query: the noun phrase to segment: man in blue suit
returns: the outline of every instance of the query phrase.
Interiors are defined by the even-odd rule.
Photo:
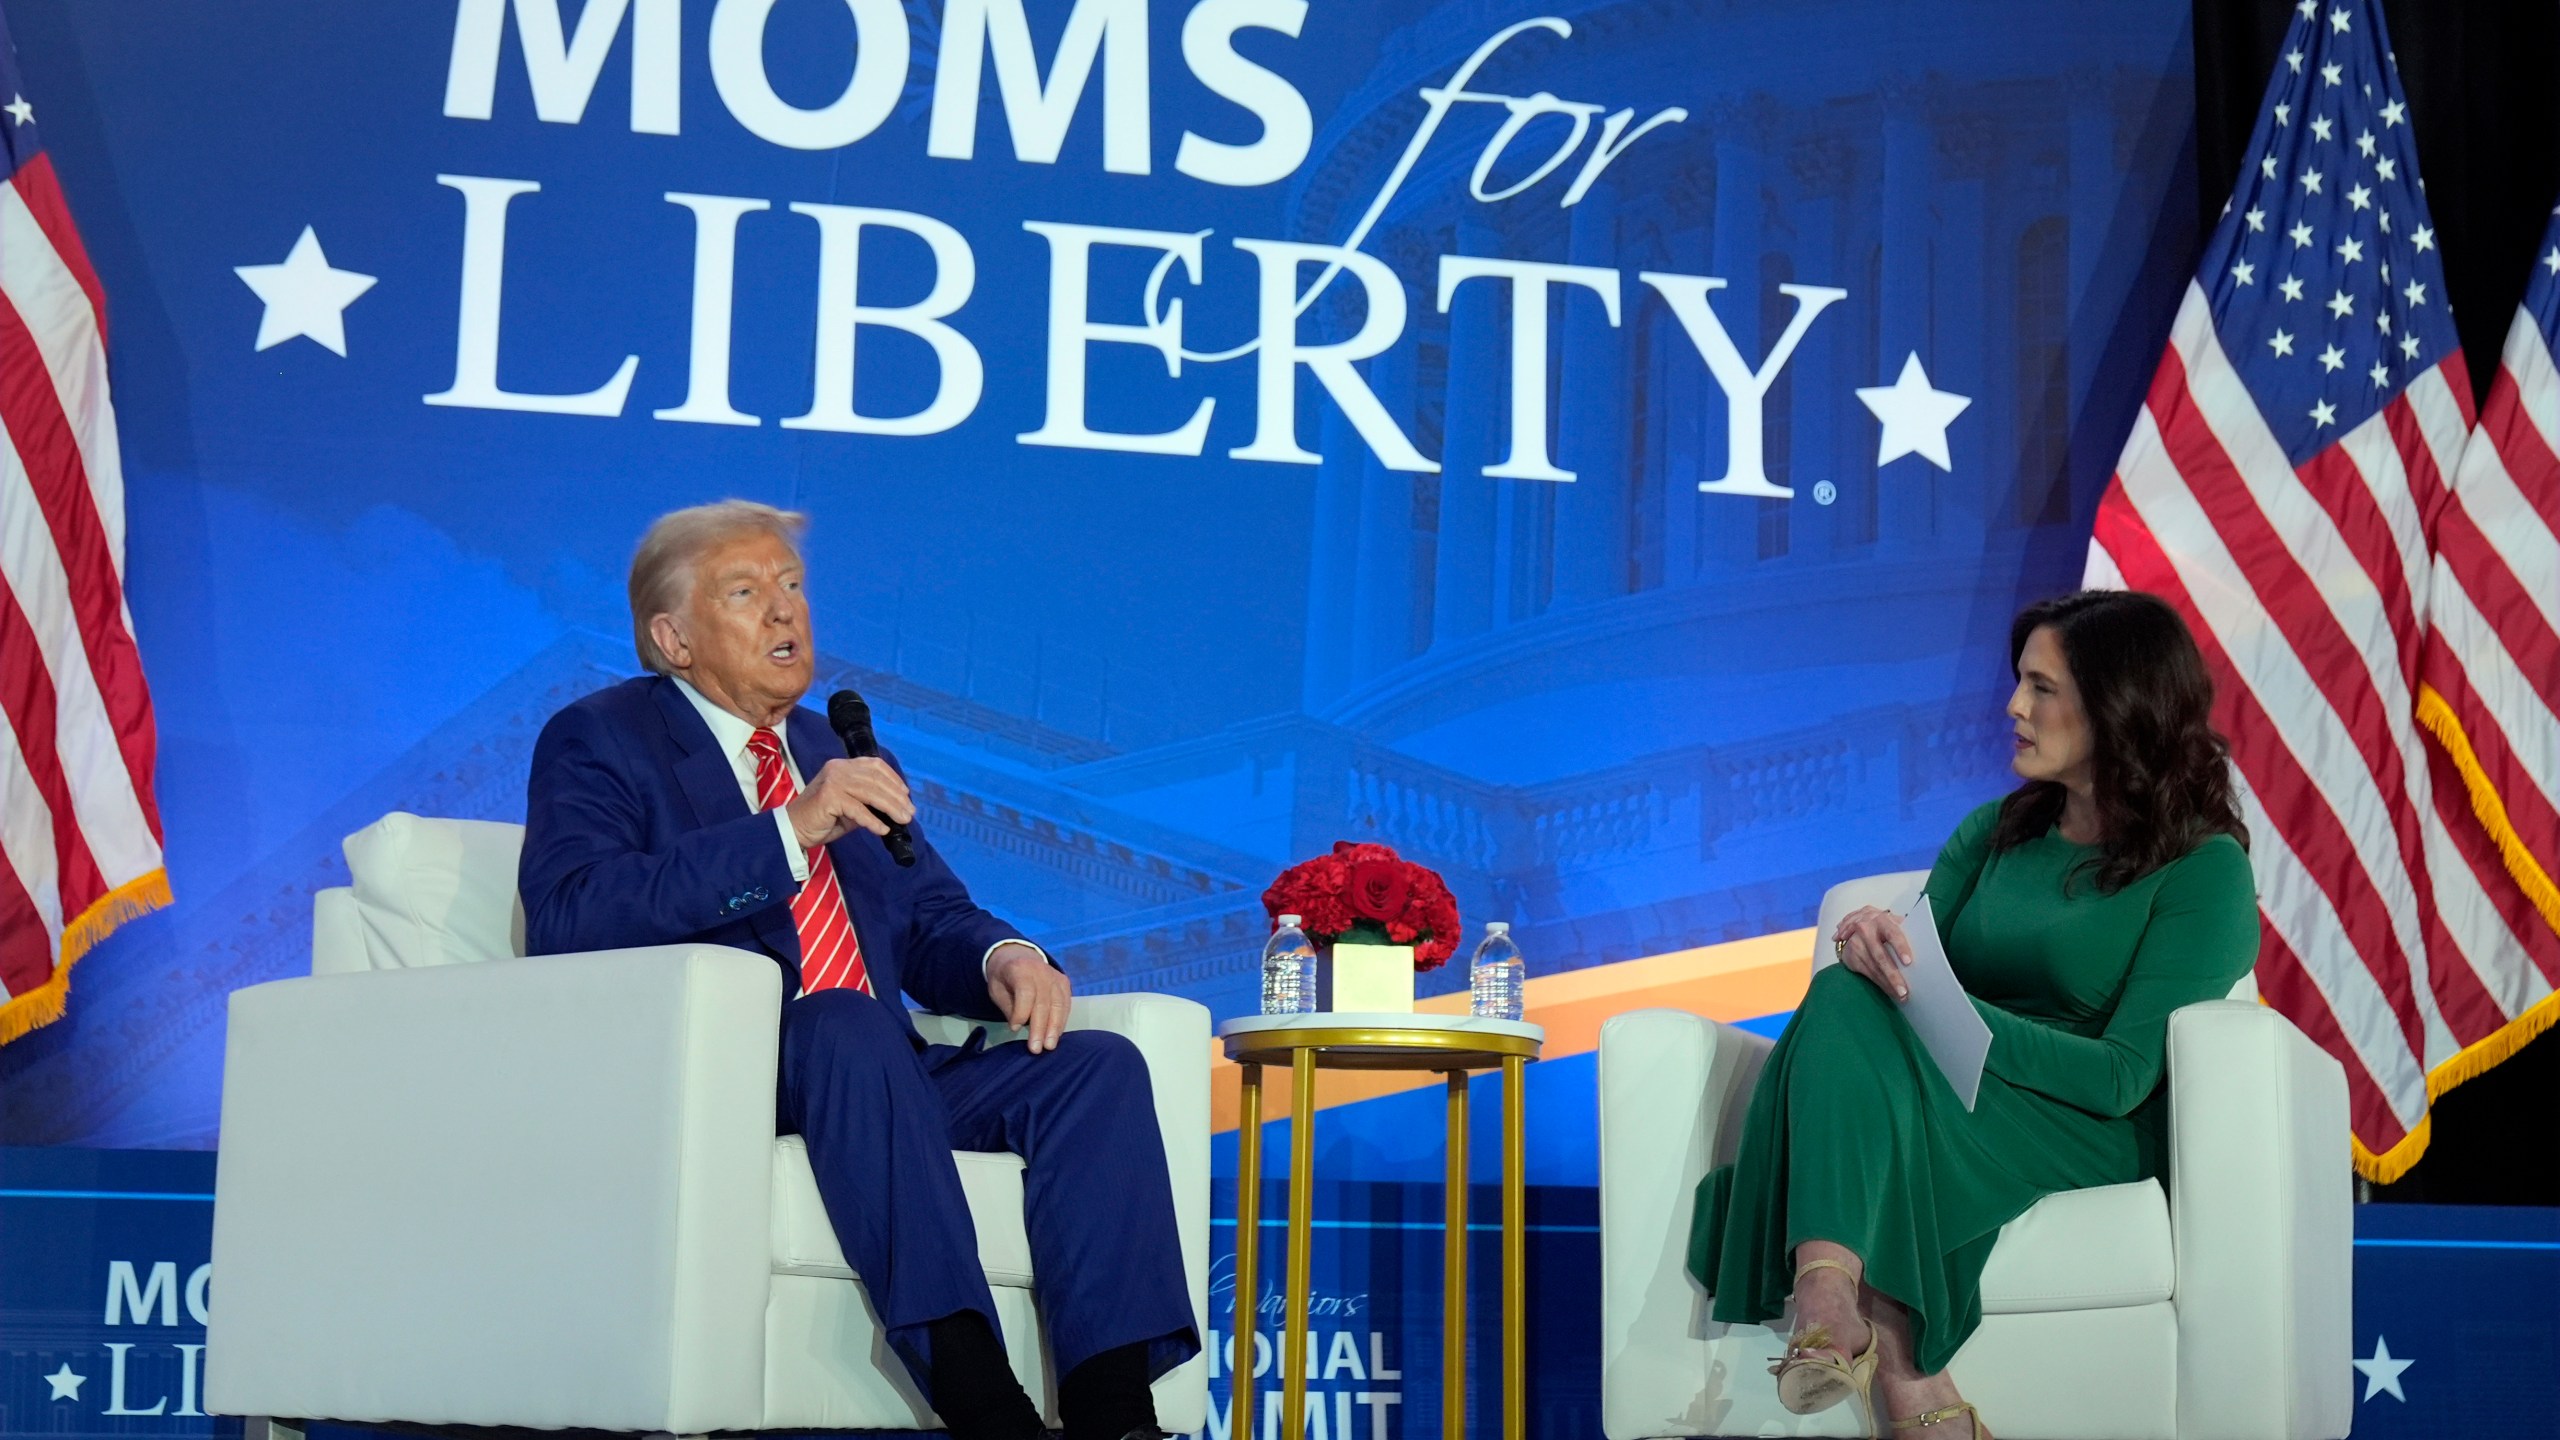
[[[797,705],[814,678],[809,612],[796,543],[800,515],[728,500],[663,516],[640,544],[629,579],[636,648],[648,674],[579,699],[548,722],[534,749],[520,880],[530,953],[547,954],[696,941],[767,953],[783,970],[778,1126],[803,1136],[825,1209],[899,1356],[959,1440],[1032,1440],[1043,1424],[1008,1365],[951,1150],[1005,1150],[1024,1157],[1026,1222],[1070,1440],[1157,1436],[1149,1382],[1199,1350],[1179,1255],[1170,1185],[1143,1059],[1120,1035],[1064,1031],[1072,1000],[1069,979],[1013,928],[981,908],[919,830],[906,782],[892,761],[851,758],[820,716]],[[925,1044],[898,999],[902,992],[932,1011],[1012,1024],[1026,1040],[956,1047]],[[913,831],[913,866],[895,864],[881,842],[893,822]]]

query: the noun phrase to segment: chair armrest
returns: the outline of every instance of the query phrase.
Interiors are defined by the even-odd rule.
[[[1686,1012],[1656,1009],[1613,1016],[1602,1027],[1598,1063],[1603,1345],[1603,1431],[1614,1440],[1701,1433],[1709,1362],[1705,1293],[1685,1271],[1694,1191],[1709,1169],[1732,1159],[1753,1085],[1772,1045],[1769,1040]]]
[[[2282,1436],[2294,1440],[2330,1440],[2347,1435],[2352,1415],[2352,1178],[2346,1086],[2342,1067],[2276,1012],[2257,1005],[2225,1000],[2188,1006],[2171,1016],[2168,1040],[2171,1118],[2170,1185],[2179,1352],[2178,1433],[2189,1440]]]
[[[1075,997],[1067,1029],[1115,1032],[1130,1040],[1147,1064],[1172,1187],[1177,1225],[1198,1333],[1205,1344],[1208,1338],[1210,1094],[1211,1017],[1206,1008],[1192,1001],[1158,994],[1133,993]],[[1177,1434],[1194,1433],[1207,1423],[1207,1373],[1205,1357],[1195,1357],[1155,1382],[1156,1407],[1160,1427]],[[999,1024],[917,1012],[913,1017],[920,1033],[931,1043],[961,1044],[973,1030],[986,1030],[991,1044],[1020,1036]]]
[[[719,946],[687,945],[281,980],[231,996],[212,1251],[222,1290],[208,1329],[207,1405],[222,1413],[370,1421],[699,1433],[761,1424],[780,975],[769,959]]]

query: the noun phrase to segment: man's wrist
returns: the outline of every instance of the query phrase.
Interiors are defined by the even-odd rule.
[[[1000,954],[1009,947],[1018,947],[1036,959],[1041,965],[1048,966],[1051,962],[1045,951],[1028,941],[1015,938],[1008,938],[991,945],[982,960],[982,974],[991,978],[994,965]]]

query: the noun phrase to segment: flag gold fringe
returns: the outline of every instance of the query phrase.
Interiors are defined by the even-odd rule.
[[[120,886],[91,904],[65,928],[60,954],[47,981],[0,1004],[0,1045],[57,1020],[65,1011],[71,966],[126,921],[170,904],[172,897],[165,870],[160,868]]]
[[[2552,992],[2491,1035],[2462,1050],[2429,1073],[2427,1090],[2430,1106],[2449,1090],[2494,1068],[2560,1020],[2560,991]],[[2424,1154],[2431,1138],[2431,1115],[2423,1118],[2396,1144],[2378,1154],[2369,1150],[2359,1138],[2353,1141],[2353,1160],[2358,1174],[2378,1185],[2399,1181]]]
[[[2560,931],[2560,889],[2518,836],[2494,787],[2481,766],[2458,717],[2437,690],[2422,683],[2417,699],[2417,719],[2442,746],[2463,778],[2473,812],[2496,845],[2504,864],[2536,911],[2556,931]],[[2560,1021],[2560,990],[2546,996],[2490,1035],[2463,1049],[2430,1071],[2426,1087],[2430,1107],[2448,1091],[2492,1069]],[[2356,1172],[2377,1185],[2399,1181],[2427,1150],[2433,1129],[2431,1116],[2422,1118],[2398,1143],[2376,1154],[2359,1139],[2352,1143]]]
[[[2422,682],[2416,705],[2418,721],[2439,741],[2462,776],[2474,813],[2497,847],[2507,868],[2538,913],[2556,932],[2560,932],[2560,888],[2516,833],[2493,783],[2485,773],[2459,719],[2438,691]]]

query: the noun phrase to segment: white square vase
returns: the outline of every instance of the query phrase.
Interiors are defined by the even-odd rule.
[[[1324,967],[1324,1010],[1337,1013],[1413,1013],[1415,991],[1414,951],[1413,946],[1335,943]]]

